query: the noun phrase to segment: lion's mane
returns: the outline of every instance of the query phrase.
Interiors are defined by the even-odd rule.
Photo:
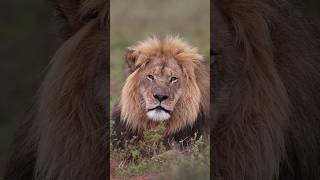
[[[151,56],[160,56],[168,58],[172,57],[177,61],[181,68],[183,73],[186,77],[187,81],[183,87],[184,91],[183,95],[179,99],[172,116],[166,124],[166,135],[178,134],[188,129],[188,132],[183,133],[183,136],[192,136],[192,133],[197,132],[204,134],[208,134],[208,126],[206,126],[209,115],[209,77],[208,68],[206,68],[203,61],[203,57],[199,54],[197,49],[192,47],[182,40],[181,38],[168,36],[162,39],[155,38],[150,38],[145,41],[139,43],[135,46],[129,48],[140,53],[139,57],[144,56],[135,64],[140,68],[148,68],[144,65]],[[140,99],[137,85],[140,77],[139,69],[137,69],[128,76],[124,85],[119,102],[116,106],[113,115],[114,119],[117,124],[122,124],[121,129],[116,125],[116,131],[124,131],[128,130],[132,132],[140,132],[155,125],[151,120],[147,119],[141,98]]]

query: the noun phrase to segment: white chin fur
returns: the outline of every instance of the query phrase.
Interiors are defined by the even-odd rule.
[[[150,110],[152,111],[148,111],[147,114],[148,118],[152,119],[151,120],[159,122],[164,121],[170,118],[170,114],[162,110],[158,111],[160,110]]]

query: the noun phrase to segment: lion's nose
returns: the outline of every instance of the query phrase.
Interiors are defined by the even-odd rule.
[[[160,94],[155,94],[153,95],[155,99],[159,100],[159,102],[160,102],[167,99],[169,96]]]

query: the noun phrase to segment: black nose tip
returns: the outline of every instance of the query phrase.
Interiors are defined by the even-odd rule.
[[[160,101],[160,102],[167,99],[169,96],[165,95],[155,94],[154,97],[156,99]]]

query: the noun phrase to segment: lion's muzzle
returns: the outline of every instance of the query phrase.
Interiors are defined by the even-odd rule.
[[[154,108],[148,110],[147,114],[148,118],[152,119],[151,120],[159,122],[167,120],[171,117],[170,113],[171,113],[170,111],[166,109],[161,106],[158,106]]]

